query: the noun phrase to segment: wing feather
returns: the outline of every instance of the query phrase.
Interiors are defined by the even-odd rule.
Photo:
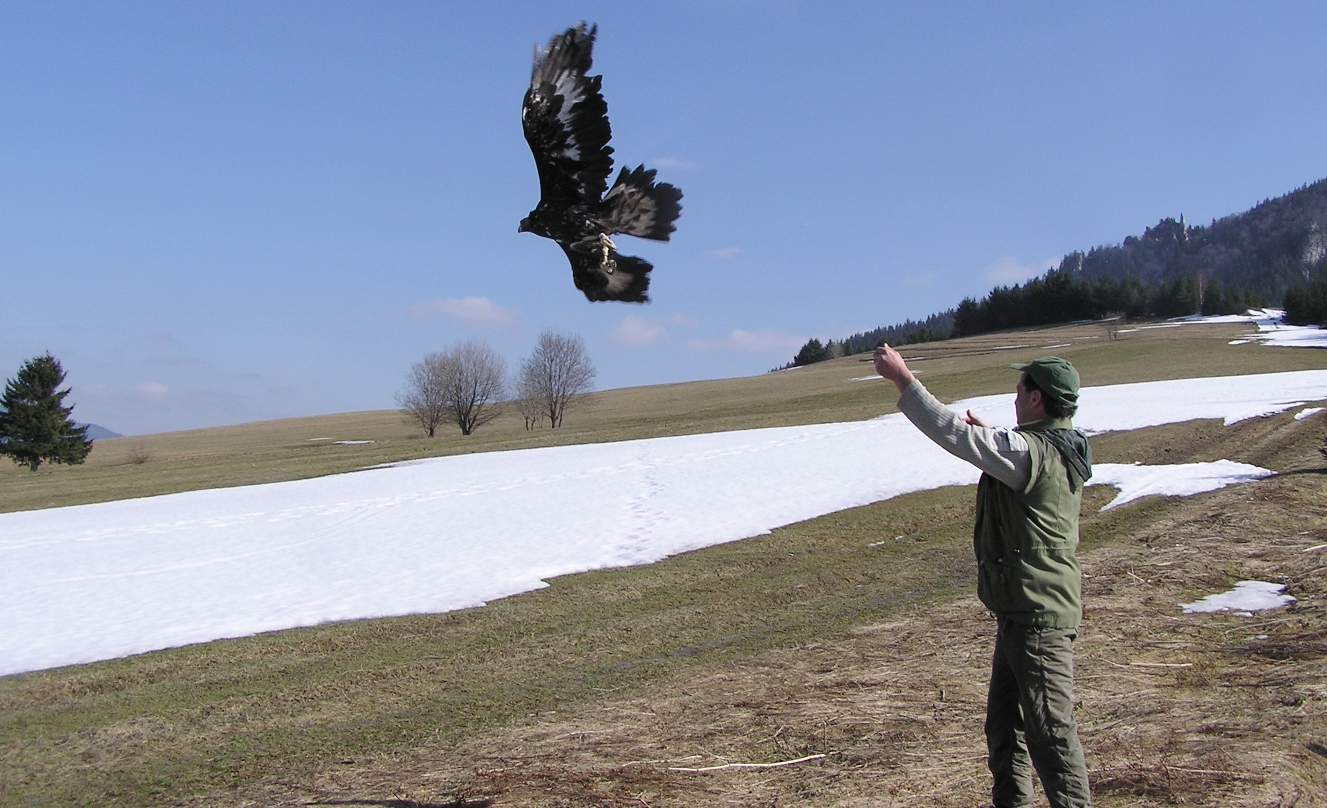
[[[540,179],[542,201],[551,202],[595,204],[603,197],[612,168],[611,130],[601,89],[601,76],[586,77],[592,66],[592,50],[597,28],[581,23],[552,38],[545,50],[536,49],[530,87],[525,96],[522,112],[524,134],[533,154]]]

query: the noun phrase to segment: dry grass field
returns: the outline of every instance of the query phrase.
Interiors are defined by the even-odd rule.
[[[971,489],[951,488],[905,496],[639,567],[597,571],[553,580],[547,588],[456,613],[323,625],[0,679],[0,806],[649,806],[980,806],[987,788],[980,721],[993,627],[972,595]],[[1188,498],[1149,498],[1101,513],[1113,489],[1089,488],[1083,520],[1086,615],[1078,650],[1079,717],[1098,805],[1327,806],[1327,460],[1317,451],[1327,438],[1327,415],[1299,420],[1288,413],[1232,425],[1203,421],[1094,437],[1098,462],[1179,462],[1227,458],[1275,470],[1267,480]],[[515,418],[472,436],[417,439],[395,413],[362,413],[100,442],[86,467],[0,472],[0,501],[10,510],[329,473],[406,457],[872,417],[892,409],[893,395],[879,382],[856,382],[870,367],[852,357],[762,377],[605,392],[561,430],[527,433]],[[1227,345],[1239,326],[1190,326],[1109,336],[1101,326],[1085,325],[907,347],[921,378],[944,399],[1011,390],[1009,363],[1052,352],[1072,358],[1089,384],[1327,367],[1327,351]],[[1247,578],[1284,582],[1297,603],[1259,616],[1182,615],[1178,606]],[[310,438],[378,441],[348,447]]]
[[[434,456],[754,428],[858,420],[893,411],[893,398],[880,382],[851,381],[874,373],[865,354],[761,376],[602,391],[590,397],[583,408],[569,414],[562,428],[526,431],[519,416],[512,413],[467,436],[443,427],[431,440],[396,411],[375,411],[261,422],[227,427],[97,441],[87,463],[74,467],[44,466],[35,474],[10,463],[0,463],[0,512],[53,507],[208,488],[273,482],[350,471],[374,464]],[[1103,324],[1083,324],[909,346],[903,351],[931,390],[945,399],[1010,391],[1009,364],[1053,352],[1072,359],[1088,384],[1298,370],[1327,366],[1327,352],[1251,345],[1228,346],[1227,341],[1253,328],[1232,324],[1154,328],[1113,335]],[[369,441],[344,446],[337,441]]]

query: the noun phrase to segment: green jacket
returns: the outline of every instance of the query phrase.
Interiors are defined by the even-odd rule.
[[[1081,620],[1081,572],[1076,553],[1083,482],[1090,476],[1091,449],[1082,433],[1073,431],[1069,419],[1048,419],[1020,426],[1017,430],[1026,438],[1031,451],[1031,477],[1025,489],[1019,491],[983,472],[978,485],[973,547],[978,563],[978,596],[991,611],[1018,623],[1041,628],[1074,629]]]

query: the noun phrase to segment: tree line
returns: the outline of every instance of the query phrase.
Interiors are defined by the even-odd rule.
[[[838,341],[832,339],[822,344],[816,337],[808,340],[790,362],[773,370],[782,370],[811,364],[829,359],[872,351],[881,344],[900,345],[942,340],[950,338],[955,310],[951,309],[918,321],[910,320],[894,325],[857,333]]]
[[[532,354],[522,361],[513,379],[509,381],[505,361],[486,343],[480,340],[459,341],[445,351],[430,353],[412,367],[396,399],[409,418],[420,425],[430,438],[442,424],[456,425],[464,436],[501,416],[512,405],[523,418],[527,431],[548,424],[553,428],[561,427],[567,409],[582,401],[593,388],[596,372],[582,338],[547,330],[539,336]],[[514,399],[508,399],[508,391],[515,391]]]
[[[955,312],[951,336],[960,337],[1001,330],[1121,316],[1126,319],[1178,317],[1195,314],[1218,315],[1243,313],[1250,308],[1267,306],[1269,302],[1262,294],[1239,288],[1230,288],[1217,281],[1208,281],[1202,276],[1180,276],[1168,282],[1147,283],[1135,276],[1118,279],[1112,276],[1078,277],[1064,270],[1051,270],[1043,276],[1019,285],[996,287],[981,301],[965,297]]]
[[[1060,268],[1021,284],[996,287],[982,299],[966,298],[955,308],[919,321],[910,320],[898,325],[855,334],[840,341],[810,339],[785,368],[806,365],[832,358],[868,352],[882,344],[901,345],[1067,322],[1118,317],[1126,319],[1179,317],[1194,314],[1214,315],[1237,314],[1270,304],[1263,294],[1194,276],[1179,276],[1170,281],[1148,283],[1133,275],[1120,280],[1112,276],[1082,277]],[[1292,286],[1286,295],[1287,322],[1305,324],[1327,323],[1327,280],[1319,280],[1309,287]]]
[[[1285,323],[1297,325],[1316,325],[1327,327],[1327,275],[1320,275],[1304,285],[1293,286],[1287,291],[1283,305],[1285,312]]]

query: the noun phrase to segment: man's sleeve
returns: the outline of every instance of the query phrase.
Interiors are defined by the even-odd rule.
[[[963,419],[936,399],[919,380],[913,380],[902,393],[898,403],[899,409],[921,432],[950,453],[971,463],[1017,491],[1025,490],[1031,479],[1032,459],[1031,450],[1026,439],[1016,431],[968,425]]]

